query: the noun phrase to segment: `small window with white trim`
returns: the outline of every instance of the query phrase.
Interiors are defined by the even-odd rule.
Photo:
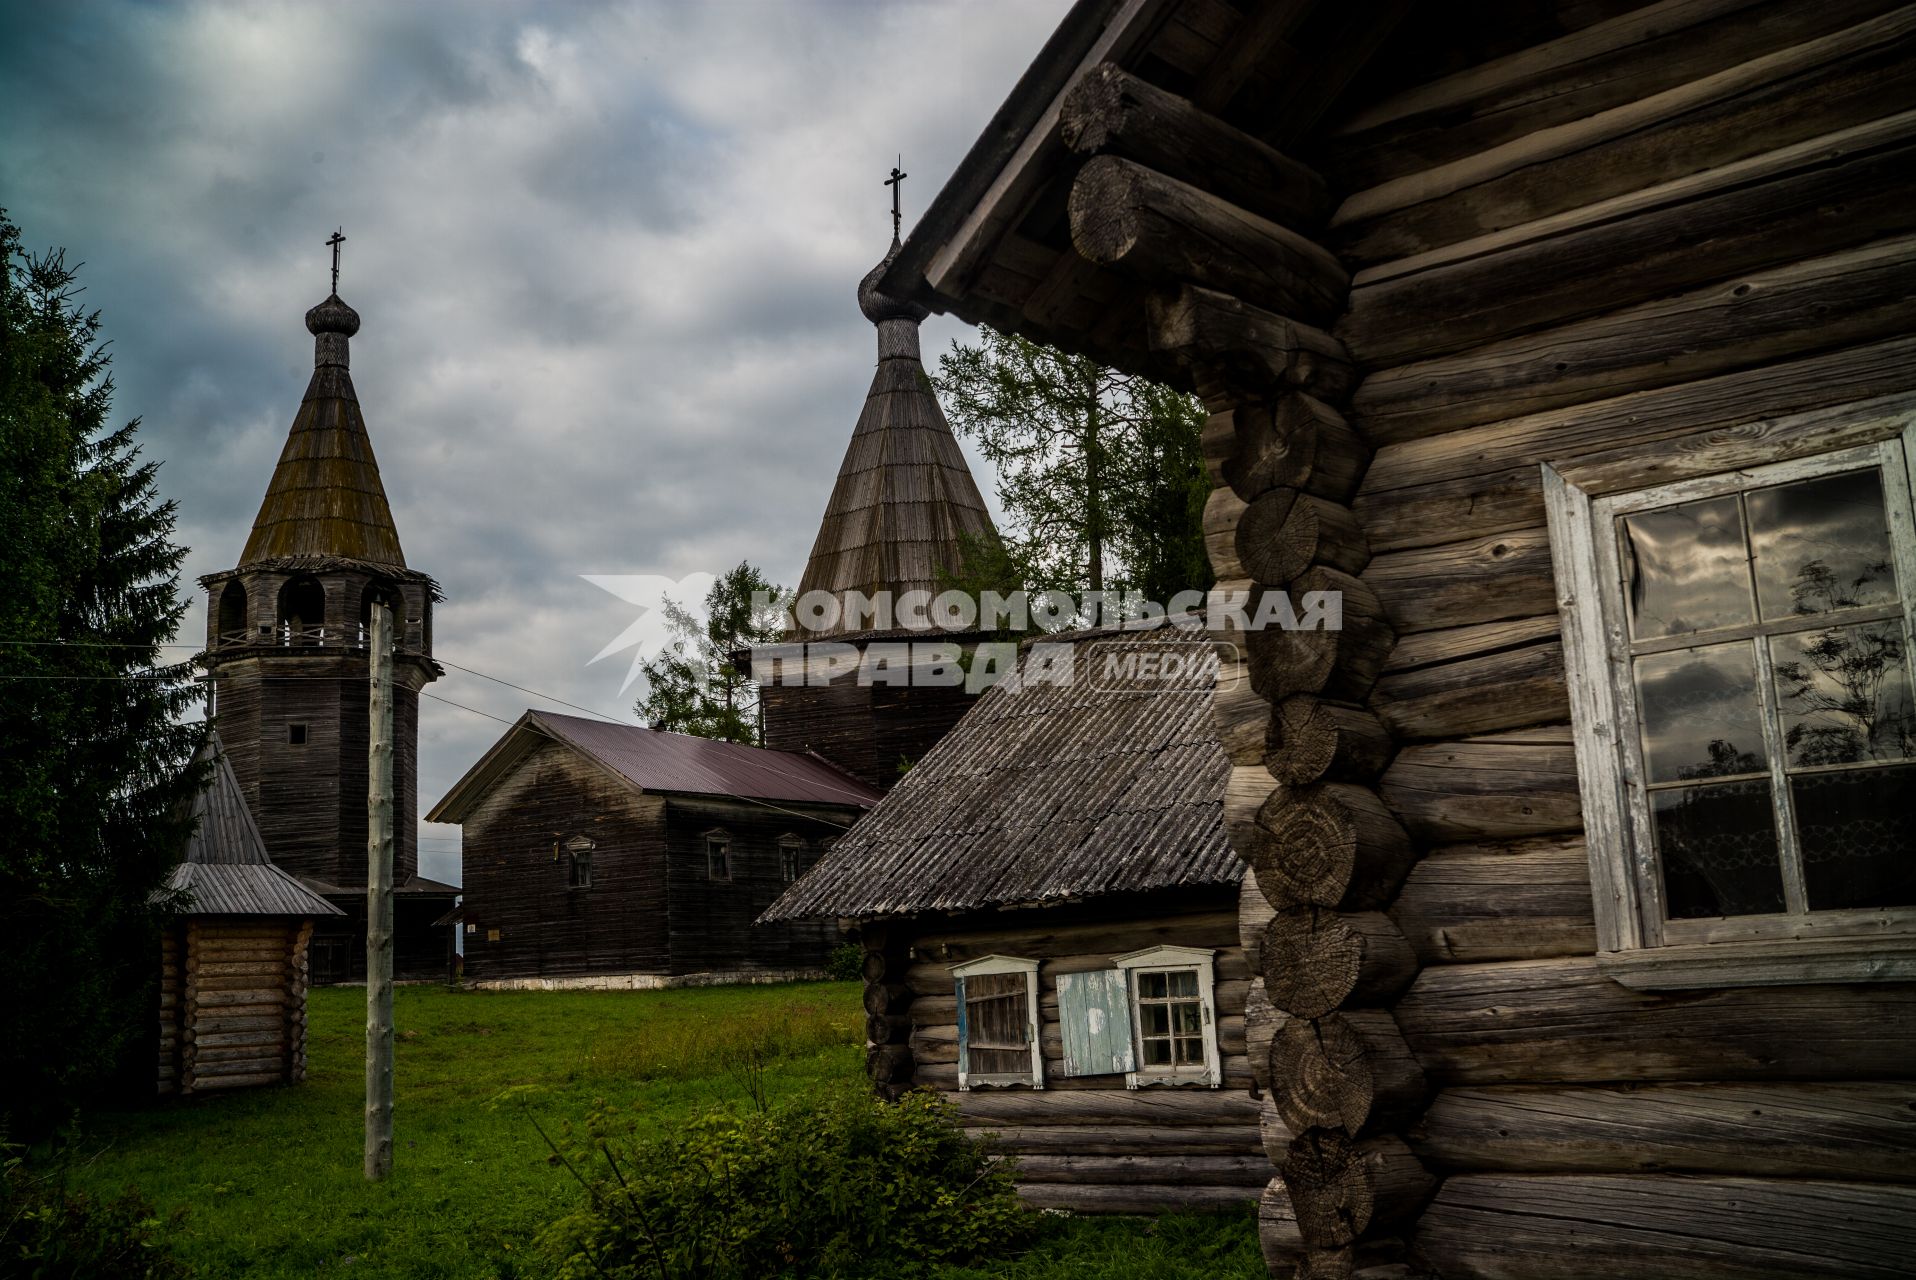
[[[1560,592],[1585,820],[1605,971],[1633,986],[1677,987],[1916,977],[1916,702],[1912,702],[1910,603],[1916,572],[1907,440],[1895,438],[1823,455],[1624,492],[1592,492],[1546,467],[1546,491]]]
[[[1222,1079],[1216,1029],[1214,950],[1162,945],[1112,958],[1112,969],[1058,975],[1059,1016],[1064,1052],[1063,1073],[1068,1076],[1125,1074],[1127,1086],[1188,1085],[1219,1087]]]
[[[1038,960],[992,955],[952,967],[957,1009],[959,1089],[968,1090],[984,1086],[1016,1086],[1043,1088],[1044,1070],[1038,1023]]]

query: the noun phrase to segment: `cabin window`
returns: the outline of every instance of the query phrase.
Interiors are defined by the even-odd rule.
[[[728,834],[713,831],[705,836],[708,879],[715,881],[728,881],[732,879],[732,861],[731,840]]]
[[[1038,1024],[1037,960],[991,955],[953,967],[958,1021],[959,1089],[996,1086],[1043,1087],[1043,1063]]]
[[[1566,657],[1605,972],[1633,986],[1678,987],[1916,977],[1916,821],[1907,797],[1916,793],[1916,702],[1912,701],[1910,600],[1916,576],[1906,442],[1895,439],[1842,452],[1629,492],[1592,494],[1547,469],[1546,489],[1565,605]]]
[[[572,838],[566,842],[565,849],[568,856],[568,884],[570,888],[577,889],[590,888],[592,881],[592,857],[596,844],[588,837],[581,835]]]
[[[1061,975],[1058,980],[1059,1013],[1067,1076],[1124,1074],[1129,1088],[1163,1085],[1221,1086],[1222,1077],[1216,1034],[1214,951],[1177,946],[1159,946],[1113,958],[1111,970]]]
[[[289,745],[300,746],[305,745],[307,741],[307,726],[302,723],[292,723],[287,725],[287,741]]]
[[[796,835],[786,835],[780,839],[779,846],[780,868],[782,880],[789,883],[796,880],[800,873],[804,841]]]

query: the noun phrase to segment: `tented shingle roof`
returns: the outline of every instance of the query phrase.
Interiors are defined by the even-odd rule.
[[[195,829],[189,838],[180,864],[171,873],[164,889],[186,894],[185,915],[223,914],[325,916],[343,913],[271,862],[258,829],[217,734],[211,734],[202,753],[212,759],[209,780],[194,802]]]
[[[891,792],[763,915],[767,921],[823,916],[868,917],[1042,903],[1110,893],[1195,885],[1236,885],[1244,869],[1224,837],[1221,806],[1230,764],[1212,729],[1212,684],[1106,675],[1105,657],[1131,651],[1207,656],[1211,647],[1201,639],[1159,633],[1078,641],[1070,684],[1028,682],[1029,652],[1017,678],[986,691],[955,728],[904,776]]]

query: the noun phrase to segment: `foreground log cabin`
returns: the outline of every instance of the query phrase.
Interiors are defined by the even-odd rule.
[[[1225,588],[1341,592],[1341,631],[1237,634],[1257,707],[1220,696],[1227,834],[1252,873],[1239,918],[1251,967],[1247,1033],[1274,1171],[1261,1205],[1264,1249],[1275,1274],[1469,1277],[1908,1276],[1916,1247],[1916,839],[1912,827],[1910,450],[1916,410],[1916,8],[1878,2],[1705,0],[1338,4],[1300,0],[1080,0],[880,281],[885,292],[1175,381],[1207,402],[1211,557]]]
[[[879,798],[876,791],[815,755],[777,751],[541,711],[528,711],[433,808],[427,819],[461,825],[465,891],[462,912],[466,979],[483,986],[669,986],[686,982],[747,981],[819,976],[839,933],[830,920],[753,927],[753,921]]]
[[[1035,1205],[1096,1212],[1141,1212],[1249,1203],[1269,1180],[1245,1044],[1246,965],[1236,922],[1243,867],[1223,836],[1222,795],[1231,768],[1210,724],[1216,657],[1209,641],[1169,632],[1063,641],[1027,650],[1017,674],[983,693],[971,710],[815,868],[764,915],[768,923],[832,916],[856,921],[864,947],[870,1071],[888,1096],[915,1086],[942,1090],[958,1103],[962,1119],[1018,1156],[1021,1195]],[[1177,674],[1168,680],[1136,673],[1140,653]]]
[[[316,921],[340,916],[338,909],[271,862],[222,743],[212,734],[204,751],[211,761],[208,783],[194,801],[195,825],[183,855],[159,896],[180,910],[161,938],[158,1092],[180,1094],[298,1081],[304,1079],[308,948]]]

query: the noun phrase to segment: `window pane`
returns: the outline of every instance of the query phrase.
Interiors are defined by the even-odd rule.
[[[1142,1004],[1140,1010],[1143,1034],[1161,1036],[1170,1034],[1170,1017],[1168,1007],[1163,1004]]]
[[[1649,781],[1676,781],[1762,772],[1767,766],[1751,643],[1741,641],[1636,658],[1633,670],[1640,697],[1643,745]]]
[[[1144,1063],[1148,1066],[1172,1066],[1172,1046],[1170,1040],[1158,1039],[1146,1039],[1143,1044]]]
[[[1809,905],[1812,910],[1906,906],[1916,905],[1916,823],[1912,822],[1912,797],[1916,795],[1916,766],[1801,775],[1790,780],[1803,854]]]
[[[1662,858],[1667,916],[1672,919],[1775,913],[1785,909],[1768,781],[1755,780],[1651,793],[1655,841]]]
[[[1169,985],[1169,993],[1175,997],[1194,998],[1198,993],[1198,975],[1194,970],[1172,971],[1166,975]]]
[[[1137,975],[1138,989],[1141,998],[1163,998],[1166,993],[1166,975],[1162,972],[1142,972]]]
[[[1837,628],[1772,637],[1770,644],[1788,763],[1794,767],[1906,759],[1916,754],[1916,721],[1900,620]]]
[[[1177,1060],[1180,1065],[1201,1065],[1204,1059],[1202,1039],[1181,1038],[1177,1042]]]
[[[1175,1028],[1179,1034],[1199,1034],[1201,1030],[1201,1018],[1198,1004],[1194,1001],[1173,1005]]]
[[[1872,469],[1751,491],[1746,497],[1757,586],[1763,617],[1771,619],[1894,602],[1897,598],[1880,475]]]
[[[1642,640],[1752,622],[1747,559],[1738,504],[1733,495],[1623,517],[1623,559],[1632,635]]]

